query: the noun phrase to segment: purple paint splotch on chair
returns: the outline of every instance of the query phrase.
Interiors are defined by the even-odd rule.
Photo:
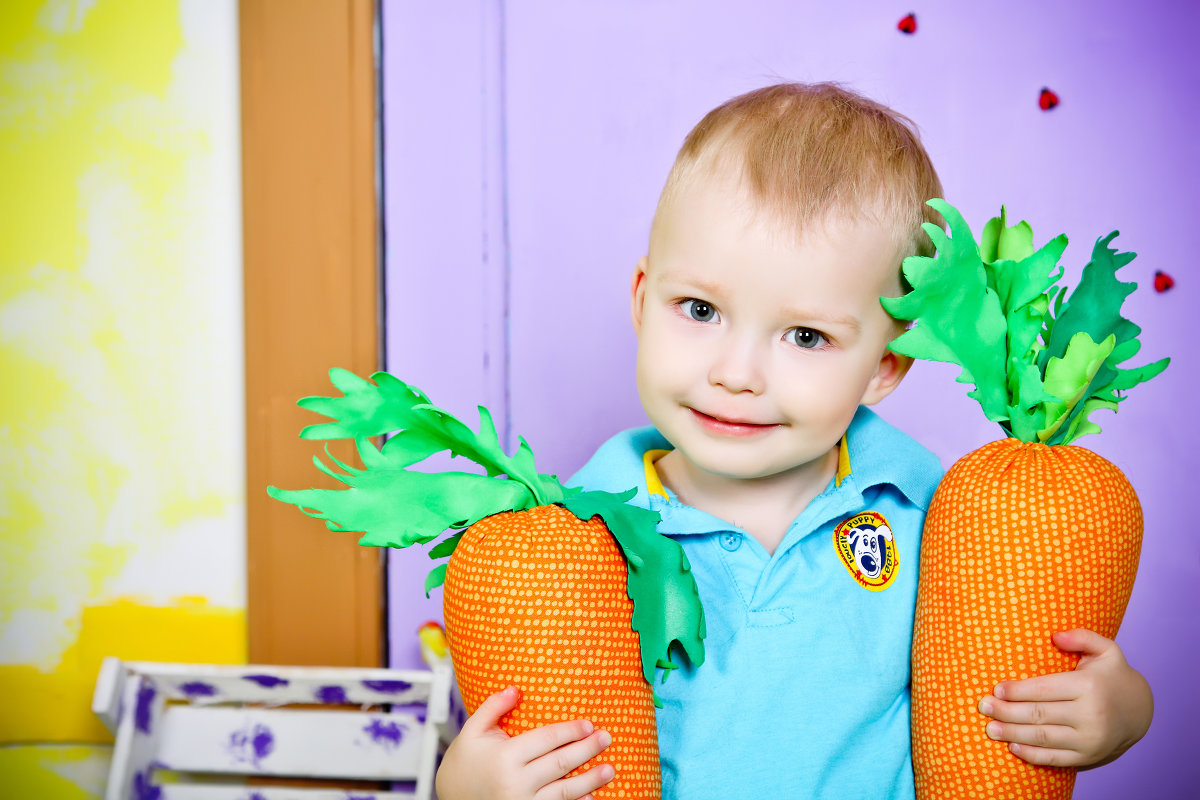
[[[362,685],[370,690],[384,694],[398,694],[412,689],[412,684],[408,682],[399,680],[363,680]]]
[[[257,724],[250,728],[244,728],[230,733],[228,749],[234,761],[240,763],[249,763],[257,769],[263,760],[274,751],[275,739],[271,730],[264,725]]]
[[[135,727],[138,732],[147,735],[151,734],[151,729],[154,703],[157,693],[154,684],[148,680],[143,680],[138,690],[135,711]]]
[[[391,749],[395,749],[400,745],[406,728],[397,722],[380,719],[373,719],[363,730],[375,744]]]
[[[289,686],[289,680],[277,676],[265,674],[251,674],[242,676],[244,680],[254,683],[264,688],[270,689]]]
[[[343,704],[347,703],[347,693],[344,687],[336,685],[326,685],[318,688],[314,693],[315,698],[321,703],[330,704]]]
[[[194,681],[181,684],[178,688],[182,693],[190,699],[195,699],[203,697],[214,697],[217,693],[217,688],[210,684],[199,681]]]
[[[130,800],[160,800],[162,793],[162,788],[151,782],[150,774],[153,768],[149,766],[146,770],[137,772],[134,777],[130,790]]]

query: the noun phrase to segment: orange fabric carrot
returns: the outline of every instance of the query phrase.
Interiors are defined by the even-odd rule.
[[[977,702],[999,682],[1074,669],[1079,657],[1054,648],[1051,633],[1079,627],[1115,637],[1132,589],[1142,538],[1142,512],[1134,491],[1120,470],[1102,457],[1069,442],[1099,428],[1088,419],[1094,409],[1115,409],[1123,391],[1162,372],[1166,359],[1132,370],[1118,366],[1137,352],[1139,328],[1120,316],[1120,307],[1135,285],[1117,281],[1115,271],[1134,257],[1107,247],[1116,232],[1098,242],[1070,300],[1054,285],[1063,273],[1057,263],[1067,243],[1062,235],[1035,252],[1028,224],[1006,228],[1004,214],[988,223],[979,246],[958,211],[942,200],[929,201],[949,223],[951,238],[934,225],[925,225],[937,248],[937,258],[907,258],[903,270],[914,291],[883,304],[896,317],[917,323],[892,344],[897,352],[960,364],[988,418],[999,423],[1009,438],[988,444],[956,462],[940,484],[927,515],[922,547],[912,662],[914,768],[918,800],[1070,798],[1076,770],[1029,765],[1009,752],[1005,743],[988,739]]]
[[[660,797],[661,789],[654,707],[650,685],[642,675],[637,634],[631,628],[632,603],[626,591],[627,565],[602,520],[583,521],[558,506],[542,506],[525,511],[488,517],[470,528],[450,560],[445,583],[444,612],[452,656],[465,706],[472,711],[489,696],[513,684],[523,688],[520,705],[500,723],[510,736],[565,719],[586,718],[613,735],[613,745],[581,770],[600,760],[615,764],[615,781],[597,792],[598,796]]]
[[[471,714],[488,696],[515,684],[523,693],[518,704],[499,724],[510,736],[562,720],[585,718],[612,734],[613,742],[600,758],[615,767],[615,779],[594,793],[597,798],[658,798],[661,792],[652,682],[657,667],[671,669],[679,648],[697,665],[703,662],[704,621],[695,583],[680,545],[656,533],[657,514],[623,502],[631,496],[564,488],[553,476],[538,474],[525,441],[511,457],[503,452],[489,413],[482,407],[479,433],[432,405],[423,393],[386,373],[376,373],[369,382],[343,370],[330,371],[344,398],[305,398],[299,404],[336,420],[304,429],[301,436],[314,439],[355,438],[364,470],[337,462],[340,473],[317,460],[317,467],[350,487],[343,490],[268,490],[273,498],[298,505],[307,514],[327,520],[330,529],[365,532],[359,544],[401,547],[430,542],[457,528],[431,549],[430,557],[450,559],[430,572],[425,591],[444,583],[444,613],[451,656],[464,704]],[[408,469],[428,456],[445,450],[481,465],[487,475],[454,472],[426,473]],[[379,448],[369,438],[398,430]]]

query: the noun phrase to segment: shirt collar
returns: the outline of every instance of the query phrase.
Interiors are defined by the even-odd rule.
[[[839,443],[838,467],[834,480],[835,487],[840,489],[845,480],[853,476],[852,482],[859,493],[878,484],[893,484],[915,505],[926,509],[942,473],[941,465],[934,456],[905,434],[886,423],[867,407],[863,406],[858,409],[849,428]],[[642,459],[646,490],[650,497],[670,498],[656,470],[655,462],[670,450],[652,448],[644,451]]]
[[[872,486],[887,484],[894,486],[913,504],[926,510],[943,473],[943,469],[937,457],[911,437],[886,422],[867,406],[859,406],[848,431],[847,456],[854,468],[851,480],[861,492]]]
[[[644,474],[647,491],[650,496],[658,496],[665,499],[669,498],[668,493],[661,481],[655,465],[660,458],[671,451],[667,449],[649,449],[643,455],[643,464]],[[849,449],[847,445],[847,435],[843,435],[839,444],[838,467],[834,478],[835,486],[840,486],[843,480],[851,474],[852,470]]]

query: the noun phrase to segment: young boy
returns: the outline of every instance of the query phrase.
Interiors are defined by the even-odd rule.
[[[931,250],[920,223],[936,217],[923,201],[942,194],[939,180],[907,119],[834,85],[781,85],[743,95],[712,111],[687,137],[669,177],[654,218],[648,255],[635,268],[632,289],[639,395],[653,427],[626,432],[605,443],[572,482],[592,490],[639,489],[635,502],[661,513],[660,532],[682,543],[703,600],[708,633],[703,667],[684,666],[655,688],[664,701],[658,720],[664,798],[912,798],[909,662],[923,516],[942,472],[934,455],[866,409],[895,390],[911,363],[887,348],[903,328],[883,311],[878,298],[903,294],[898,266],[906,256]],[[1149,689],[1113,642],[1088,631],[1057,635],[1058,646],[1085,654],[1076,672],[1002,684],[980,703],[991,737],[1010,742],[1015,755],[1038,764],[1089,765],[1113,759],[1144,734],[1152,712]],[[607,764],[564,779],[611,741],[585,721],[562,722],[509,739],[495,724],[518,699],[513,688],[484,702],[447,753],[437,781],[440,798],[584,798],[613,777]]]

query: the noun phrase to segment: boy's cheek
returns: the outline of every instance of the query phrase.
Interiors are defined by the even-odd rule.
[[[672,324],[672,320],[665,318],[662,310],[656,310],[652,313],[647,313],[643,318],[643,323],[638,338],[638,359],[642,360],[662,362],[662,366],[696,357],[696,349],[703,345],[684,335],[679,326]]]

